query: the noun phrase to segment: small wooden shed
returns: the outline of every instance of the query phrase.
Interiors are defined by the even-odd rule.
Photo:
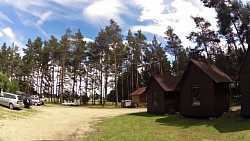
[[[175,91],[175,88],[179,80],[179,77],[174,76],[170,75],[152,75],[146,89],[147,101],[147,111],[148,113],[157,114],[163,114],[167,113],[178,112],[179,110],[179,91]]]
[[[130,94],[132,101],[132,103],[137,103],[137,106],[140,107],[146,106],[146,100],[147,102],[146,97],[146,92],[145,94],[146,87],[143,87],[139,88],[135,91]]]
[[[246,117],[250,117],[250,48],[248,48],[244,59],[241,65],[241,66],[240,70],[238,74],[238,78],[240,87],[241,95],[241,116]]]
[[[232,81],[230,77],[228,76],[214,65],[201,62],[193,60],[190,60],[185,71],[180,80],[177,87],[179,88],[180,92],[180,112],[183,116],[192,117],[204,118],[211,117],[219,117],[223,113],[228,111],[230,106],[229,100],[229,96],[230,92],[229,85]]]

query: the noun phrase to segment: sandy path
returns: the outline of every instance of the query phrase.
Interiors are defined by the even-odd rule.
[[[0,120],[0,141],[18,141],[41,140],[77,140],[88,133],[92,131],[91,127],[90,129],[91,124],[104,118],[130,113],[141,112],[146,111],[146,108],[116,109],[99,109],[76,107],[46,107],[40,106],[36,107],[34,106],[32,107],[42,112],[31,117],[19,119],[10,119]]]

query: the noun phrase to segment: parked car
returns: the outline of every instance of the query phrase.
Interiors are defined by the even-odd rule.
[[[6,106],[10,108],[11,109],[20,108],[24,108],[24,105],[23,100],[21,95],[19,95],[11,93],[2,92],[1,94],[0,92],[0,105]]]
[[[24,104],[24,108],[30,108],[28,107],[32,106],[32,101],[29,95],[25,94],[21,94],[23,101]]]
[[[32,101],[32,103],[36,106],[44,104],[43,103],[39,96],[35,95],[31,95],[30,97]]]
[[[46,99],[42,98],[40,99],[42,103],[43,106],[46,102]]]

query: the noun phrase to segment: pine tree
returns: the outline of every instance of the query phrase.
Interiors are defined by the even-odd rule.
[[[179,61],[179,57],[178,55],[180,51],[183,47],[181,44],[182,43],[178,36],[174,33],[174,29],[170,26],[168,26],[166,32],[164,32],[166,36],[166,37],[163,38],[167,40],[167,44],[165,48],[165,51],[169,52],[172,56],[173,54],[175,58],[174,63],[176,64],[174,68],[174,70],[175,74],[179,75],[179,67],[178,63]]]

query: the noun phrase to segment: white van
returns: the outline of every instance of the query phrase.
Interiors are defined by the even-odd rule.
[[[12,93],[1,92],[3,93],[0,93],[0,105],[6,106],[10,108],[10,109],[19,108],[24,108],[24,106],[23,99],[21,95],[17,95]]]

